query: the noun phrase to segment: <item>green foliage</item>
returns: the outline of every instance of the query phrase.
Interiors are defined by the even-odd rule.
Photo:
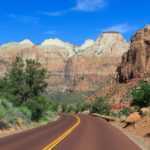
[[[138,89],[134,88],[132,91],[133,100],[133,104],[136,106],[139,106],[141,108],[142,107],[146,107],[150,106],[150,84],[147,82],[142,81],[140,84],[140,88]]]
[[[73,104],[80,103],[81,100],[86,99],[86,97],[90,96],[91,94],[91,92],[79,92],[75,91],[77,92],[59,92],[51,94],[49,94],[50,99],[51,99],[61,105],[62,104]]]
[[[31,115],[32,113],[31,119],[35,121],[37,121],[44,115],[45,109],[43,106],[44,105],[43,102],[35,100],[36,99],[28,99],[24,104],[24,106],[28,108],[30,111],[31,109]]]
[[[93,102],[92,107],[92,111],[91,109],[92,113],[98,113],[102,115],[109,115],[109,114],[111,110],[111,106],[107,103],[106,102],[103,98],[98,98],[94,101],[96,102]]]
[[[62,104],[61,106],[62,112],[67,112],[67,105],[66,104]]]
[[[0,120],[4,117],[6,112],[5,111],[1,106],[0,108]]]
[[[76,104],[62,104],[61,106],[62,112],[68,113],[72,112],[73,113],[78,113],[82,112],[86,110],[90,110],[91,109],[91,105],[87,103],[81,102],[80,102]]]
[[[122,115],[128,116],[133,112],[130,108],[123,108],[121,111],[120,109],[119,116],[124,116]]]
[[[123,122],[121,123],[125,122],[126,118],[127,118],[126,115],[122,115],[121,117],[120,115],[120,122]]]
[[[47,71],[43,68],[41,68],[41,64],[40,63],[35,61],[36,60],[26,60],[25,76],[26,80],[26,84],[28,85],[30,93],[29,92],[29,96],[33,97],[36,96],[40,95],[45,89],[47,87],[47,83],[45,82],[46,76]]]
[[[20,111],[25,117],[26,115],[27,120],[31,120],[32,114],[31,109],[30,111],[27,107],[23,106],[21,108],[20,106]]]
[[[12,101],[16,106],[19,106],[23,104],[24,102],[33,97],[41,95],[41,94],[44,90],[46,88],[47,84],[45,81],[46,77],[46,70],[42,68],[41,67],[40,63],[35,61],[36,60],[26,60],[26,62],[24,62],[21,58],[17,57],[15,61],[12,63],[12,67],[11,68],[4,78],[0,80],[0,88],[1,92],[6,93],[13,96]]]
[[[80,102],[81,103],[77,103],[76,106],[76,113],[83,112],[87,110],[90,110],[91,112],[91,104],[90,103]]]
[[[103,98],[97,98],[95,102],[92,103],[80,102],[76,104],[72,104],[66,105],[68,104],[62,104],[61,108],[62,110],[62,112],[70,113],[71,112],[78,113],[86,111],[90,111],[92,113],[98,113],[104,115],[109,115],[111,110],[111,106],[108,103],[107,104]]]
[[[76,111],[76,109],[75,105],[71,104],[72,105],[68,105],[67,110],[68,113],[72,112],[72,113]]]
[[[52,112],[57,112],[58,110],[58,104],[55,102],[52,101],[48,102],[48,110]]]
[[[48,120],[48,111],[57,111],[58,109],[58,105],[53,102],[49,102],[46,97],[42,96],[46,87],[47,87],[47,83],[45,81],[47,77],[47,72],[46,70],[42,68],[40,63],[34,60],[28,60],[24,61],[20,58],[18,56],[14,62],[12,62],[12,65],[10,69],[2,79],[0,79],[0,97],[1,101],[0,102],[0,119],[1,124],[8,124],[15,125],[18,117],[19,117],[26,121],[26,122],[30,122],[31,120],[38,121],[42,119],[44,120]]]
[[[114,118],[118,117],[119,113],[118,115],[118,112],[111,111],[110,114],[110,116]]]
[[[17,124],[17,120],[18,118],[22,118],[26,123],[30,122],[30,115],[29,110],[28,110],[25,108],[14,107],[12,103],[6,99],[2,98],[0,98],[0,128],[15,126]]]

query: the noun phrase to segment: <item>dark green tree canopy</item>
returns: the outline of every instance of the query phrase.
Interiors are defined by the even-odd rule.
[[[46,79],[47,75],[47,71],[43,68],[42,68],[40,63],[34,60],[28,60],[24,61],[19,57],[17,57],[15,61],[12,64],[12,66],[6,75],[1,81],[0,88],[6,92],[14,96],[14,99],[13,103],[18,106],[19,105],[23,104],[28,99],[39,95],[44,92],[44,91],[47,86]]]

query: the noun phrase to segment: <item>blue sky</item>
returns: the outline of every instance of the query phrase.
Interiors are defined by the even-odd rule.
[[[124,37],[128,40],[130,39],[131,35],[133,35],[138,28],[143,28],[146,24],[150,23],[150,0],[0,0],[0,44],[12,41],[20,41],[24,39],[28,38],[37,44],[40,44],[44,39],[49,38],[53,38],[57,37],[63,40],[79,45],[83,43],[87,39],[91,38],[95,40],[103,31],[118,31],[122,33]]]

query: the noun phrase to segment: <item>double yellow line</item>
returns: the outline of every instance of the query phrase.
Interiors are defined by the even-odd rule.
[[[51,150],[55,147],[64,139],[80,124],[81,121],[79,117],[75,115],[75,116],[77,120],[77,122],[70,128],[59,137],[50,144],[41,150]]]

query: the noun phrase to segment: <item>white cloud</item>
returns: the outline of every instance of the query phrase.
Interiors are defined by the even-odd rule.
[[[65,11],[62,11],[58,12],[43,12],[42,14],[49,16],[55,16],[53,17],[58,16],[59,16],[65,13]]]
[[[128,24],[124,23],[124,24],[115,25],[104,29],[101,31],[106,32],[113,31],[121,33],[126,33],[134,29],[134,27],[133,27]]]
[[[107,0],[76,0],[76,5],[73,7],[63,11],[49,12],[43,12],[42,14],[50,16],[60,16],[69,12],[78,11],[82,11],[87,12],[100,10],[106,6],[107,2]]]
[[[76,10],[83,11],[95,11],[103,8],[106,4],[106,0],[77,0],[77,5],[75,7]]]
[[[25,23],[38,23],[38,22],[37,18],[30,16],[21,15],[13,14],[12,14],[5,15],[11,19],[19,21]]]

